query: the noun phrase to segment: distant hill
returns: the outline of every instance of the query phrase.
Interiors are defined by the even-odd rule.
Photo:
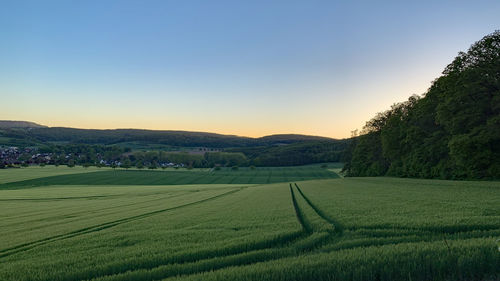
[[[323,137],[319,136],[315,136],[295,134],[278,134],[274,135],[271,135],[258,138],[257,141],[261,143],[262,144],[288,144],[300,142],[313,141],[323,141],[334,140],[331,138]]]
[[[97,130],[99,129],[82,129],[62,127],[50,127],[42,126],[32,122],[16,121],[0,121],[5,126],[0,126],[0,137],[8,138],[10,146],[14,143],[16,139],[25,144],[27,140],[34,144],[60,143],[81,144],[118,145],[124,144],[151,145],[166,145],[180,147],[200,147],[223,148],[252,147],[270,146],[288,144],[316,141],[336,141],[333,139],[324,137],[290,134],[273,135],[258,138],[254,138],[203,132],[178,131],[166,130],[121,129]]]
[[[62,127],[45,127],[32,122],[14,121],[0,121],[4,126],[0,128],[0,146],[37,147],[46,152],[58,153],[62,151],[66,153],[79,153],[85,156],[85,159],[95,157],[96,151],[114,151],[121,155],[125,151],[152,151],[183,151],[194,152],[198,154],[199,161],[193,164],[197,167],[207,167],[208,160],[203,157],[205,152],[224,151],[225,154],[213,154],[213,157],[223,157],[236,156],[243,159],[242,165],[271,166],[287,166],[329,162],[342,162],[345,157],[345,152],[349,145],[351,140],[337,140],[325,137],[291,134],[280,134],[254,138],[203,132],[160,130],[122,129],[99,130],[95,129],[82,129]],[[180,163],[189,162],[185,161],[175,161]]]
[[[0,129],[17,128],[45,128],[47,127],[33,122],[25,121],[18,121],[4,120],[0,120]]]

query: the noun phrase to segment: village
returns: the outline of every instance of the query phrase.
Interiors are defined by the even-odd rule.
[[[5,168],[24,167],[34,165],[38,165],[42,166],[47,165],[66,165],[70,167],[77,165],[81,165],[85,167],[91,166],[104,167],[119,167],[128,168],[134,166],[141,168],[145,167],[152,168],[169,168],[167,167],[177,168],[186,167],[184,163],[163,162],[151,161],[141,161],[133,163],[129,160],[130,155],[126,154],[119,156],[121,157],[113,156],[114,159],[110,159],[111,157],[96,152],[94,156],[87,153],[64,153],[42,152],[37,148],[25,147],[27,148],[12,147],[14,146],[6,147],[0,146],[0,168]]]

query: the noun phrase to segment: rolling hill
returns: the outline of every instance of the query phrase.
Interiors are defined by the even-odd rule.
[[[18,139],[20,143],[30,143],[34,144],[55,143],[90,144],[113,145],[134,142],[146,144],[158,144],[182,147],[209,147],[218,148],[267,146],[298,143],[314,141],[337,141],[333,139],[325,137],[291,134],[272,135],[258,138],[254,138],[230,135],[202,132],[163,130],[125,129],[83,129],[63,127],[49,127],[30,122],[22,121],[0,121],[0,137],[7,138],[14,144]]]

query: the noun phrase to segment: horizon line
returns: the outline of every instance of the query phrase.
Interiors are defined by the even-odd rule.
[[[287,135],[292,135],[313,137],[324,138],[326,139],[337,140],[349,139],[350,137],[339,138],[335,138],[327,136],[309,134],[301,133],[278,133],[266,134],[258,136],[254,136],[242,135],[227,133],[222,133],[206,131],[189,130],[177,129],[161,129],[139,128],[127,127],[105,128],[79,127],[63,126],[51,126],[42,124],[34,121],[20,120],[0,120],[0,122],[26,122],[31,123],[47,128],[64,128],[82,130],[103,130],[101,131],[110,130],[133,130],[156,131],[181,132],[198,133],[212,134],[219,135],[230,136],[255,139],[272,136]],[[16,128],[22,128],[21,126]]]

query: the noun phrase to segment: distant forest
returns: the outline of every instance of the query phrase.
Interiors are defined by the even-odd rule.
[[[168,163],[182,164],[187,167],[244,166],[288,166],[330,162],[342,162],[346,157],[345,153],[351,140],[338,140],[322,137],[290,134],[265,136],[260,138],[254,138],[199,132],[139,130],[134,129],[98,130],[52,127],[47,127],[28,122],[10,121],[1,121],[0,126],[0,148],[12,146],[31,149],[7,154],[0,161],[0,166],[6,167],[10,164],[25,165],[36,164],[75,165],[103,165],[129,167],[133,166],[140,167],[156,168]]]
[[[13,145],[22,143],[22,146],[35,146],[50,143],[93,144],[112,145],[117,145],[132,142],[148,144],[158,144],[181,147],[203,147],[218,148],[264,146],[289,144],[308,141],[317,141],[322,140],[331,141],[334,139],[323,137],[291,134],[273,135],[257,138],[201,132],[128,129],[98,130],[96,129],[81,129],[61,127],[43,127],[40,125],[28,122],[10,121],[0,121],[0,137],[11,140]],[[9,123],[20,124],[35,124],[21,127],[14,127]],[[0,141],[0,145],[8,144]]]
[[[443,75],[434,81],[429,89],[422,97],[412,96],[407,101],[393,105],[390,110],[380,113],[367,123],[359,137],[355,138],[347,152],[347,163],[344,169],[348,176],[389,176],[448,179],[500,179],[500,31],[496,31],[472,45],[466,53],[462,52],[443,70]]]

